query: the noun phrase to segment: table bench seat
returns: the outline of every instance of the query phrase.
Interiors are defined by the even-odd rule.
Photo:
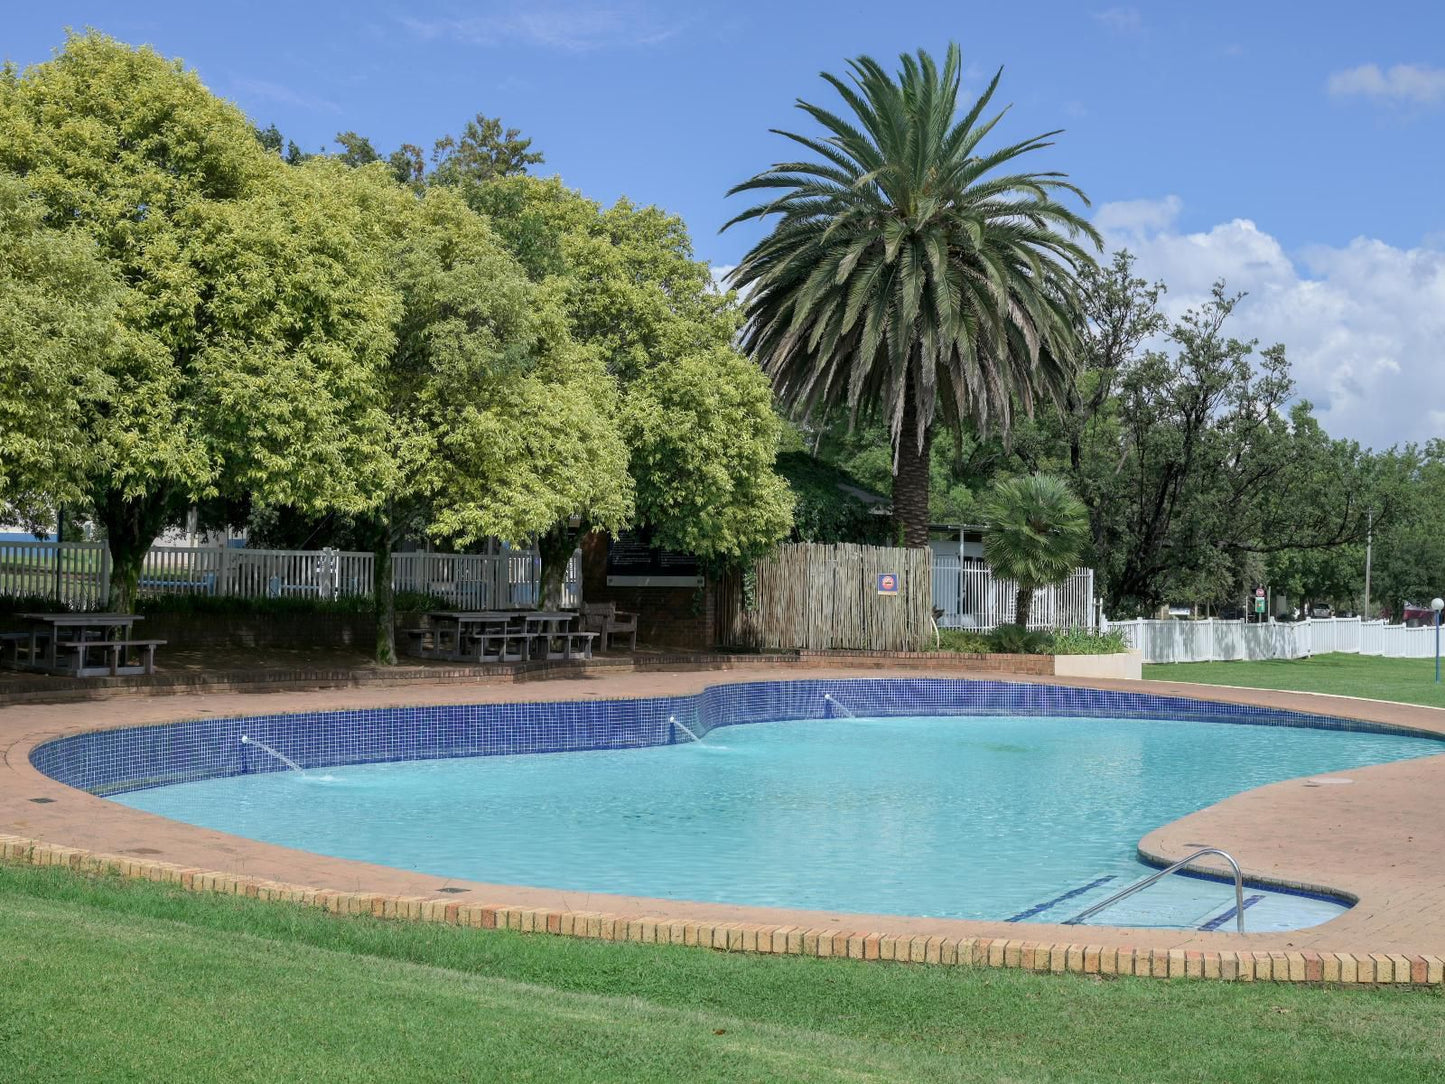
[[[83,640],[61,641],[56,644],[57,651],[75,652],[74,669],[67,666],[68,671],[79,677],[128,674],[155,674],[155,649],[166,644],[166,640]],[[109,659],[108,664],[102,667],[86,667],[86,653],[92,650],[103,650]],[[144,663],[134,666],[121,665],[130,648],[144,649]]]

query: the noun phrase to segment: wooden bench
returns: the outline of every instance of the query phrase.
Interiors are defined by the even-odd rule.
[[[165,644],[166,640],[120,640],[114,641],[76,640],[57,643],[57,651],[73,651],[75,655],[74,675],[80,677],[108,675],[115,676],[123,672],[154,674],[156,648]],[[86,652],[93,649],[103,649],[110,659],[105,667],[86,667],[85,662]],[[145,661],[141,666],[131,667],[121,665],[128,648],[145,648]]]
[[[629,649],[635,651],[637,639],[638,617],[636,613],[617,611],[615,602],[584,604],[581,607],[583,629],[600,637],[600,649],[607,652],[613,635],[622,635],[629,637]]]

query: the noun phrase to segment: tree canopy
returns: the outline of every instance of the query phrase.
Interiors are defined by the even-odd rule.
[[[45,224],[62,235],[83,234],[119,290],[114,342],[100,357],[108,392],[83,415],[89,492],[115,556],[114,592],[117,605],[129,605],[144,552],[176,502],[237,490],[304,507],[364,508],[384,489],[388,469],[375,373],[390,352],[397,305],[378,255],[363,244],[354,208],[315,169],[287,169],[261,147],[249,122],[236,108],[212,96],[194,73],[146,48],[133,49],[96,33],[72,35],[55,59],[0,79],[0,173],[21,176],[45,208]]]
[[[684,223],[654,207],[638,207],[625,200],[605,209],[553,179],[512,176],[459,187],[471,205],[487,215],[540,290],[558,304],[573,340],[597,358],[619,385],[619,427],[627,443],[636,503],[633,524],[647,529],[657,544],[724,561],[759,555],[786,536],[791,525],[792,493],[772,469],[782,433],[765,376],[731,346],[740,321],[735,298],[716,289],[707,265],[695,259]],[[570,553],[570,540],[558,544]]]
[[[105,369],[98,361],[112,348],[120,289],[89,236],[81,230],[60,231],[46,227],[44,204],[22,179],[12,174],[0,174],[0,508],[9,519],[34,524],[47,522],[56,504],[74,504],[84,499],[94,458],[86,433],[86,418],[113,391]]]

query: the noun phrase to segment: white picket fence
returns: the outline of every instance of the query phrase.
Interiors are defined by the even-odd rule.
[[[427,553],[399,553],[393,555],[392,577],[395,590],[424,593],[446,599],[458,609],[467,610],[509,609],[534,606],[538,601],[540,559],[534,551],[513,551],[509,553],[486,555],[458,555]],[[568,562],[563,585],[563,606],[576,607],[581,601],[581,553],[577,550]]]
[[[70,608],[94,609],[106,601],[109,585],[109,556],[104,543],[61,543],[34,541],[2,541],[0,545],[0,595],[45,597],[63,600]]]
[[[256,598],[299,597],[334,599],[345,596],[371,596],[373,588],[375,554],[330,549],[298,551],[241,548],[155,546],[144,557],[139,585],[141,596],[184,594]],[[394,590],[431,594],[460,609],[505,609],[537,605],[540,563],[534,550],[489,555],[396,553],[391,561]],[[0,542],[0,596],[33,596],[54,599],[74,609],[94,609],[104,604],[109,594],[111,560],[105,543],[4,542]],[[570,559],[564,580],[563,605],[577,606],[581,598],[581,551]]]
[[[1153,620],[1105,621],[1106,629],[1120,631],[1131,648],[1142,651],[1144,662],[1155,663],[1290,659],[1337,652],[1400,658],[1434,658],[1436,632],[1431,626],[1411,627],[1355,618],[1330,618],[1287,623],[1248,623],[1236,620]]]
[[[1012,580],[996,578],[990,568],[980,563],[962,561],[958,556],[935,554],[933,568],[933,606],[943,614],[938,619],[939,627],[987,630],[1013,622],[1016,608],[1017,584]],[[1092,569],[1078,569],[1064,584],[1034,592],[1029,628],[1093,628],[1096,621],[1094,598],[1094,574]]]

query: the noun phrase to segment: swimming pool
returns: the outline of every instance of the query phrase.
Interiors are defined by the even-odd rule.
[[[216,720],[75,737],[106,740],[103,745],[36,749],[36,766],[139,809],[273,843],[453,878],[658,897],[824,910],[1028,921],[1061,921],[1144,873],[1134,847],[1147,831],[1239,791],[1276,780],[1439,752],[1441,743],[1337,719],[1171,698],[991,682],[861,681],[738,684],[666,701],[478,706]],[[1097,917],[1109,924],[1231,928],[1232,887],[1195,878],[1171,878]],[[1251,931],[1309,926],[1339,913],[1340,903],[1251,888],[1246,924]],[[239,743],[244,733],[273,745],[311,770],[276,773],[272,759]],[[844,703],[871,717],[822,719]]]

